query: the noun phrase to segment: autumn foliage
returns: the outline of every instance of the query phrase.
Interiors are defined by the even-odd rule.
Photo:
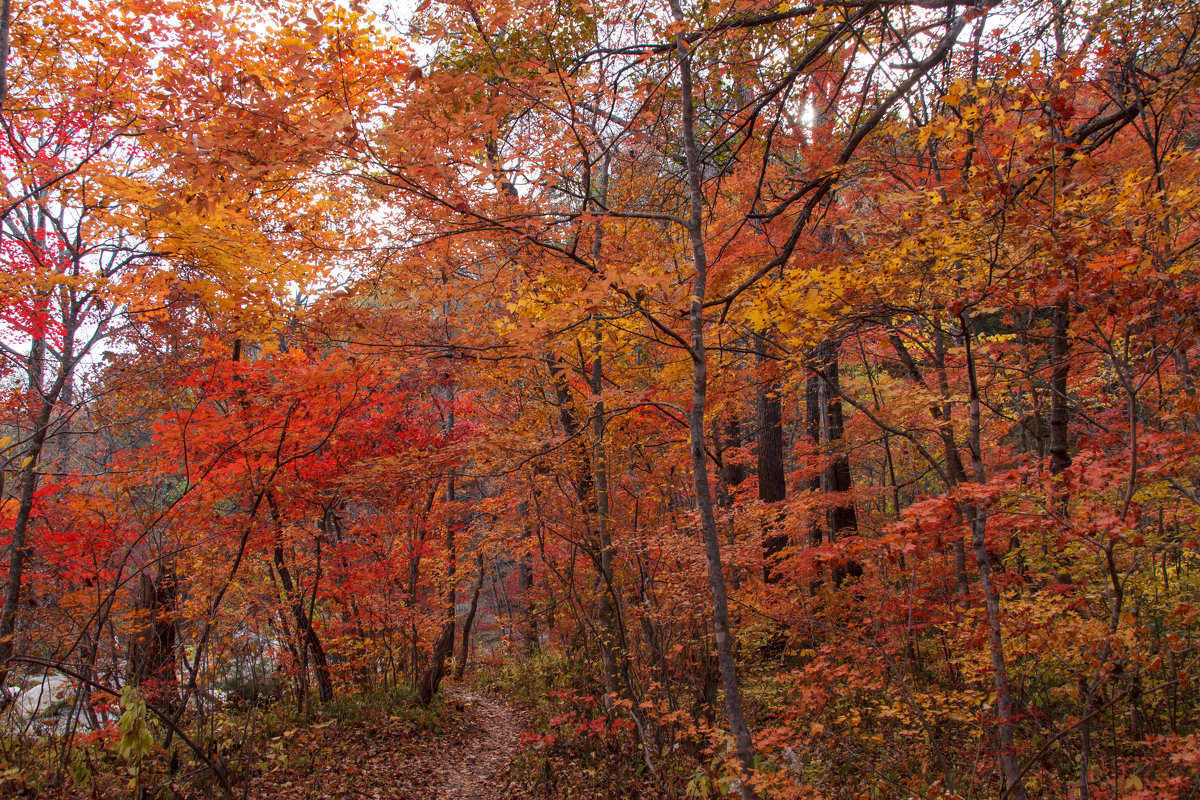
[[[277,764],[254,755],[247,721],[285,706],[308,721],[352,701],[436,705],[442,686],[468,671],[531,710],[524,741],[528,791],[560,797],[720,797],[1192,798],[1200,789],[1200,384],[1200,127],[1200,5],[1029,1],[661,4],[428,1],[396,18],[349,3],[15,3],[0,32],[8,56],[0,86],[0,391],[0,542],[8,569],[0,625],[0,681],[11,689],[0,755],[0,791],[98,791],[117,764],[146,792],[234,791],[268,781]],[[24,699],[60,677],[51,720]]]

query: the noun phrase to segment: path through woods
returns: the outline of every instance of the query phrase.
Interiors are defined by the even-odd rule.
[[[457,726],[457,731],[467,733],[461,748],[451,754],[448,772],[437,796],[439,800],[498,800],[513,796],[511,789],[498,779],[520,750],[520,720],[512,707],[494,697],[462,689],[451,693],[450,699],[462,705],[462,725]]]
[[[507,768],[520,751],[524,717],[501,699],[463,687],[451,687],[446,694],[444,719],[437,730],[424,730],[410,719],[397,716],[353,722],[337,722],[324,727],[297,731],[277,744],[283,766],[261,772],[252,779],[249,796],[297,800],[304,798],[369,798],[373,800],[499,800],[528,796],[509,778]]]

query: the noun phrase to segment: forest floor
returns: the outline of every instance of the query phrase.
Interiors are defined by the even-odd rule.
[[[300,800],[366,798],[373,800],[500,800],[529,797],[509,774],[509,767],[521,750],[525,716],[500,698],[462,686],[453,686],[444,693],[444,712],[436,727],[427,729],[407,716],[387,716],[351,722],[336,722],[280,736],[270,757],[278,765],[253,777],[248,796]]]

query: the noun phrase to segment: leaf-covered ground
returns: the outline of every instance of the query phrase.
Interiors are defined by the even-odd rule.
[[[404,716],[387,716],[350,723],[341,721],[286,733],[272,743],[272,750],[265,757],[266,766],[251,781],[249,796],[293,800],[321,798],[369,798],[381,800],[497,800],[529,796],[507,776],[508,767],[521,749],[521,735],[525,721],[523,715],[498,698],[458,687],[446,699],[446,713],[436,730],[428,730]]]

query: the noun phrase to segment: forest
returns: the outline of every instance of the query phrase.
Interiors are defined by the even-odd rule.
[[[1200,39],[1199,0],[379,0],[2,0],[0,13],[0,798],[758,799],[1191,800],[1200,797]]]

